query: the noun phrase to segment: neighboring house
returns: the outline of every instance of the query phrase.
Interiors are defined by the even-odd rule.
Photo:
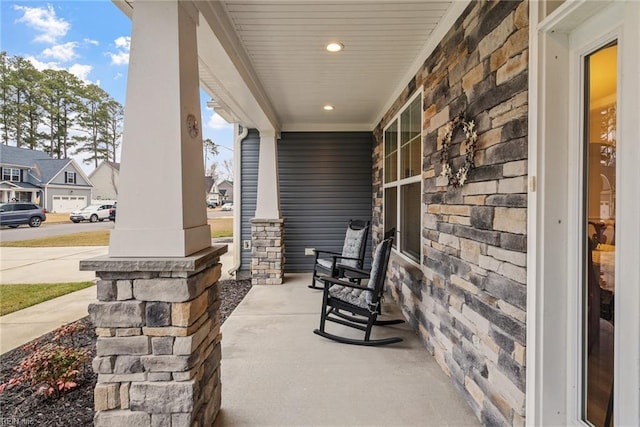
[[[215,182],[213,177],[209,176],[205,176],[206,200],[214,200],[220,204],[229,202],[233,202],[233,183],[228,180],[224,180],[220,182]]]
[[[35,203],[51,212],[67,212],[87,206],[91,200],[93,186],[91,181],[73,159],[54,159],[44,152],[1,144],[0,149],[1,180],[0,185],[0,201],[4,202],[13,201],[27,201]]]
[[[640,118],[640,1],[351,1],[339,2],[222,0],[197,2],[114,2],[134,20],[128,81],[137,90],[128,92],[124,141],[135,141],[127,158],[131,166],[122,213],[133,226],[112,230],[110,257],[187,257],[209,248],[210,234],[205,212],[187,209],[203,192],[202,150],[198,124],[198,84],[216,100],[218,113],[237,125],[235,179],[241,199],[235,201],[235,247],[240,270],[251,276],[253,284],[280,284],[287,272],[310,271],[312,258],[303,256],[305,248],[339,248],[348,218],[371,219],[373,245],[394,226],[397,232],[387,279],[389,293],[429,351],[484,425],[606,425],[612,414],[616,425],[640,426],[640,220],[640,187],[638,183]],[[148,202],[137,197],[145,190],[172,210],[163,216],[143,216]],[[161,108],[150,104],[160,90],[181,95]],[[337,53],[325,52],[323,44],[339,41],[345,49]],[[138,396],[144,396],[148,383],[136,384]],[[117,411],[117,416],[140,415],[137,411]],[[177,383],[158,384],[170,392]],[[164,178],[163,185],[147,186]]]
[[[214,177],[210,176],[205,176],[205,182],[206,200],[211,201],[220,202],[219,194],[216,183]]]
[[[233,182],[228,180],[224,180],[216,185],[218,190],[220,203],[233,202]]]
[[[117,200],[119,179],[120,164],[116,162],[104,161],[99,164],[97,168],[89,174],[89,178],[93,184],[94,188],[93,193],[93,199],[100,200]]]

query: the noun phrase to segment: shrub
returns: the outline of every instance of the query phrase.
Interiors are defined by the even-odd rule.
[[[41,346],[40,340],[36,340],[22,348],[30,353],[13,369],[18,375],[12,378],[6,383],[0,385],[0,393],[22,383],[28,383],[33,387],[37,387],[36,393],[59,398],[66,392],[78,386],[76,381],[83,368],[84,364],[88,359],[89,350],[83,350],[68,346],[50,343]],[[73,335],[86,327],[79,323],[73,323],[64,326],[55,331],[53,341],[68,340],[73,344]]]

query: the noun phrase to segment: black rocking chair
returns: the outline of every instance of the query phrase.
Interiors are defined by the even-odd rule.
[[[323,302],[319,329],[314,330],[315,334],[341,343],[359,345],[373,346],[384,345],[401,342],[402,338],[394,337],[379,339],[370,339],[373,325],[382,326],[400,324],[405,321],[400,319],[390,320],[377,320],[378,316],[381,312],[381,306],[388,262],[392,245],[393,238],[384,239],[377,247],[374,256],[371,269],[368,275],[369,280],[366,286],[361,286],[356,283],[327,276],[323,276],[319,279],[324,283]],[[325,331],[326,320],[364,331],[365,335],[363,340],[342,337]],[[339,266],[340,270],[344,268],[346,276],[350,272],[362,275],[367,273],[362,270],[347,266]]]
[[[316,289],[322,289],[322,286],[316,286],[320,276],[338,277],[339,272],[336,265],[341,264],[359,269],[362,269],[364,260],[370,223],[368,221],[354,220],[350,220],[348,226],[344,241],[343,248],[341,253],[322,250],[315,250],[315,256],[312,282],[309,288]]]

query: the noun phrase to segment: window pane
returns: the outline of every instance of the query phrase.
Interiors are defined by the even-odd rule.
[[[384,183],[391,182],[398,180],[397,169],[397,120],[385,131],[385,162]]]
[[[401,178],[406,178],[420,174],[421,169],[421,98],[418,97],[408,106],[402,114],[400,124],[402,129],[401,140],[401,169],[400,167]]]
[[[397,220],[397,187],[385,189],[384,194],[384,229],[385,233],[394,228],[398,229]],[[397,234],[393,237],[397,239]],[[394,247],[395,245],[395,239],[394,241]]]
[[[411,153],[409,148],[411,144],[405,144],[401,149],[401,156],[402,154],[401,163],[401,178],[406,178],[412,176],[411,163]]]
[[[385,132],[385,156],[389,154],[397,149],[397,121],[389,126]]]
[[[591,54],[585,59],[586,103],[584,111],[585,123],[585,172],[584,187],[585,201],[584,218],[586,241],[584,253],[583,316],[584,321],[583,366],[584,389],[583,396],[584,419],[594,426],[615,425],[609,417],[613,402],[614,336],[614,296],[616,289],[615,258],[616,173],[617,45],[610,45]]]
[[[385,158],[385,183],[392,182],[397,180],[397,151]]]
[[[411,139],[411,103],[402,113],[400,119],[400,125],[401,129],[400,142],[402,146]]]
[[[14,168],[3,168],[3,175],[2,179],[8,181],[19,182],[20,180],[20,169]]]
[[[421,185],[418,181],[417,183],[408,184],[401,187],[401,217],[400,232],[401,252],[417,262],[420,262],[420,236],[421,232],[420,228],[421,216]]]

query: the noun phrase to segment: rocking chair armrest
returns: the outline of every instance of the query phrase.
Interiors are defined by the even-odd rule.
[[[355,257],[351,257],[339,255],[335,255],[337,256],[333,256],[333,258],[344,260],[348,260],[361,261],[361,258]]]
[[[355,277],[364,278],[368,278],[370,275],[370,271],[358,268],[343,264],[339,264],[335,267],[337,267],[341,273],[354,273]]]
[[[340,280],[326,275],[322,275],[317,278],[324,283],[325,288],[333,285],[337,285],[365,291],[373,292],[375,290],[364,286],[360,286],[351,282]]]
[[[316,254],[316,256],[322,253],[322,254],[326,254],[338,256],[341,256],[341,253],[336,252],[332,251],[321,250],[315,249],[314,251]]]

